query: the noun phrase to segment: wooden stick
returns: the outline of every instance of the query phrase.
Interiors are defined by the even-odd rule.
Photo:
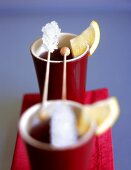
[[[64,62],[63,75],[63,79],[62,92],[62,99],[65,100],[66,98],[66,52],[64,55]]]
[[[39,113],[38,116],[39,114],[39,119],[42,121],[47,120],[49,118],[49,114],[48,113],[45,109],[44,106],[47,101],[48,96],[48,92],[49,80],[50,64],[50,51],[48,51],[48,55],[46,69],[45,81],[43,89],[43,94],[42,98],[41,107],[40,106],[38,113]]]
[[[47,100],[48,96],[48,92],[49,80],[50,64],[50,54],[51,54],[49,50],[48,52],[48,56],[47,61],[46,70],[45,81],[43,93],[42,102],[42,107]]]
[[[70,49],[67,47],[62,47],[60,51],[61,55],[65,56],[64,57],[64,61],[63,72],[63,78],[62,91],[62,98],[64,101],[67,97],[66,94],[67,96],[66,89],[66,58],[70,53]]]

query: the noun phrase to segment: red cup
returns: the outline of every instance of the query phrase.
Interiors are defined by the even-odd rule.
[[[86,79],[87,65],[88,57],[88,53],[86,50],[86,52],[79,56],[75,58],[67,60],[67,99],[69,100],[73,100],[79,102],[83,102],[83,99],[85,95],[86,85]],[[49,100],[56,99],[61,99],[62,93],[62,89],[63,69],[63,61],[50,61],[50,68],[49,85],[48,98]],[[42,51],[41,45],[42,45],[42,38],[38,39],[32,44],[31,49],[31,54],[33,58],[35,68],[37,76],[39,88],[41,96],[42,96],[43,92],[44,83],[45,77],[46,68],[47,60],[39,57]],[[68,33],[61,33],[59,40],[58,48],[60,48],[64,46],[66,46],[70,48],[70,45],[69,40],[74,37],[76,36],[76,35]]]
[[[95,122],[91,120],[89,122],[89,130],[81,137],[80,137],[76,143],[66,147],[58,148],[60,147],[55,147],[48,143],[44,143],[37,140],[30,135],[31,125],[30,120],[31,122],[33,115],[34,117],[36,113],[40,106],[40,104],[36,104],[28,109],[29,110],[25,111],[20,120],[19,127],[20,133],[25,143],[30,162],[30,163],[32,170],[54,170],[52,169],[61,170],[86,170],[89,168],[93,149],[94,139],[95,134],[96,126]],[[76,102],[70,101],[63,101],[66,103],[74,110],[75,114],[79,114],[81,109],[82,105]],[[55,101],[51,101],[47,102],[47,105],[50,109],[52,103],[59,101],[57,100]],[[43,130],[43,136],[45,132]]]

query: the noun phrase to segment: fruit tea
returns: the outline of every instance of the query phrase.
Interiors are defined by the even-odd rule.
[[[63,139],[63,135],[67,135],[68,137],[69,135],[71,136],[73,135],[69,133],[73,133],[74,136],[75,134],[75,142],[73,139],[73,143],[77,142],[77,141],[80,137],[79,135],[78,137],[77,126],[76,120],[77,122],[77,116],[73,117],[74,114],[72,109],[71,113],[70,113],[66,112],[69,110],[63,110],[63,113],[62,111],[57,113],[58,109],[61,107],[66,107],[64,106],[60,106],[60,104],[56,111],[51,114],[53,114],[51,118],[49,118],[49,117],[43,120],[40,118],[38,118],[38,115],[32,117],[31,120],[32,123],[31,124],[29,132],[31,136],[32,137],[40,142],[48,144],[50,144],[54,145],[54,143],[52,143],[54,139],[54,130],[55,130],[55,137],[56,135],[57,132],[57,139],[58,141],[60,140],[62,141]],[[59,127],[62,128],[63,128],[62,133],[63,134],[62,137],[61,134],[60,129],[58,130],[59,132],[56,131]],[[57,144],[58,147],[62,147],[60,143],[56,143],[56,137],[55,139],[55,145]],[[66,143],[69,140],[64,138],[64,140],[65,145],[67,146],[69,143],[68,144]],[[58,133],[60,134],[59,139],[58,138]],[[65,125],[66,127],[68,122],[68,127],[65,128]],[[73,127],[75,127],[75,131],[74,131]],[[51,128],[52,129],[53,127],[53,132],[52,132]],[[53,121],[54,122],[52,126],[52,122]],[[36,122],[38,123],[33,123]],[[67,109],[69,109],[68,107]],[[68,111],[70,112],[70,110]],[[50,120],[52,119],[52,121]],[[71,130],[68,130],[69,129]],[[72,130],[73,129],[73,132]],[[62,144],[63,146],[63,143]]]
[[[57,61],[63,61],[64,59],[64,58],[60,53],[60,49],[56,49],[56,51],[55,49],[53,53],[51,53],[51,55],[50,60]],[[46,59],[47,61],[48,53],[49,52],[45,52],[41,53],[39,57],[43,59]],[[69,53],[71,54],[67,56],[67,60],[72,59],[73,59],[72,53]]]
[[[49,120],[45,122],[38,122],[40,123],[32,127],[30,131],[30,135],[35,139],[41,142],[46,143],[50,143],[50,122],[49,124],[50,121]]]
[[[42,125],[42,123],[36,126],[32,127],[32,129],[30,131],[30,135],[35,139],[43,143],[45,143],[50,144],[51,142],[50,126],[50,124],[51,123],[48,122],[44,123]],[[77,136],[77,139],[80,139],[80,136]]]
[[[50,106],[50,110],[49,108],[44,111],[38,114],[42,114],[40,115],[35,115],[31,118],[30,123],[31,127],[30,128],[30,135],[37,140],[44,143],[48,143],[54,146],[58,147],[62,147],[69,146],[73,144],[76,144],[78,137],[78,133],[77,124],[79,119],[80,111],[77,112],[79,113],[75,113],[74,108],[72,108],[66,103],[62,101],[56,101],[51,105]]]

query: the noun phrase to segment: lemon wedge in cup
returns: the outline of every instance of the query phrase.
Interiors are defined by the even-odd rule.
[[[97,126],[96,131],[96,135],[100,135],[113,126],[119,116],[120,108],[119,110],[119,105],[117,99],[115,97],[111,97],[107,99],[102,101],[97,102],[91,105],[87,105],[83,106],[82,110],[77,123],[78,133],[80,136],[87,132],[89,127],[89,120],[93,120],[96,121]]]
[[[91,56],[94,52],[98,46],[100,39],[100,31],[99,26],[97,22],[93,20],[90,24],[88,28],[85,30],[79,35],[70,40],[71,49],[73,57],[77,57],[84,53],[88,47],[89,44],[89,56]]]

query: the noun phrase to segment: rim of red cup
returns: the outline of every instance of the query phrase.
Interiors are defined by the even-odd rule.
[[[42,38],[39,38],[35,40],[32,44],[30,50],[32,55],[37,58],[43,61],[46,61],[47,63],[47,60],[39,57],[39,56],[43,51],[44,53],[42,46],[41,46],[43,42],[42,43]],[[66,46],[70,48],[71,49],[70,45],[69,40],[74,37],[76,36],[76,34],[68,33],[60,33],[60,35],[59,39],[60,43],[58,44],[58,48],[60,48],[64,46]],[[84,50],[86,51],[79,56],[72,59],[68,59],[67,62],[73,62],[80,59],[87,54],[88,54],[88,50]],[[50,63],[60,63],[64,61],[58,61],[50,60]],[[69,41],[65,40],[61,39],[63,38],[67,38],[68,40]],[[39,52],[37,52],[38,47],[42,49],[39,49]],[[64,41],[64,45],[63,43]],[[45,52],[47,52],[46,50]],[[38,53],[40,54],[37,54]]]
[[[91,120],[89,121],[91,121],[89,130],[84,135],[80,137],[76,143],[72,145],[64,147],[56,147],[50,144],[44,143],[39,141],[35,139],[29,134],[29,130],[27,130],[29,126],[29,121],[30,117],[33,117],[30,115],[34,115],[39,108],[40,107],[40,103],[38,103],[34,105],[26,110],[21,117],[19,123],[19,128],[20,134],[25,143],[26,143],[36,148],[44,150],[50,150],[56,151],[61,150],[59,151],[65,150],[69,150],[74,149],[80,147],[90,141],[95,134],[96,126],[96,122]],[[79,109],[81,109],[82,105],[82,104],[73,101],[67,100],[63,101],[66,103],[67,102],[71,105],[78,108]],[[55,101],[51,100],[46,103],[49,104],[52,102],[56,102],[56,99]],[[62,100],[57,100],[57,101],[61,101]]]

